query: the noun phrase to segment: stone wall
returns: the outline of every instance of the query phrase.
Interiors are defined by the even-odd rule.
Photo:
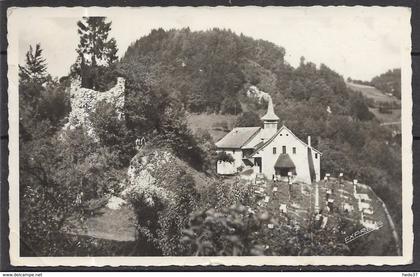
[[[95,111],[96,105],[99,101],[104,101],[113,105],[120,119],[123,117],[123,110],[125,98],[124,94],[125,88],[125,79],[120,77],[119,77],[115,86],[109,90],[104,92],[101,92],[86,88],[82,88],[80,80],[73,79],[71,84],[70,91],[71,111],[69,115],[69,121],[64,128],[70,128],[70,129],[81,126],[85,128],[91,137],[96,138],[92,125],[89,119],[90,114]]]

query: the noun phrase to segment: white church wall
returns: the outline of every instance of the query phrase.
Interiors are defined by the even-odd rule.
[[[307,150],[307,146],[298,141],[294,135],[287,130],[282,130],[270,144],[266,146],[263,150],[259,151],[259,157],[262,157],[262,172],[268,179],[272,179],[272,177],[275,172],[274,166],[278,158],[282,152],[283,146],[286,146],[286,152],[290,157],[295,165],[296,169],[296,174],[295,181],[301,181],[307,183],[311,183]],[[273,147],[276,147],[276,154],[273,154]],[[293,154],[293,147],[296,147],[296,152],[297,153]]]

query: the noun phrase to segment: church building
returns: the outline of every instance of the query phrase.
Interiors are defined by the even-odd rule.
[[[224,175],[234,174],[242,168],[253,168],[254,172],[263,174],[267,179],[281,179],[290,177],[295,181],[310,183],[320,180],[320,166],[321,152],[311,146],[311,138],[308,136],[307,142],[302,141],[290,130],[285,126],[278,128],[279,118],[274,111],[272,100],[273,99],[269,98],[267,112],[261,119],[264,123],[264,127],[237,127],[232,130],[216,143],[217,148],[217,152],[225,152],[233,157],[234,162],[218,161],[217,166],[217,173]]]

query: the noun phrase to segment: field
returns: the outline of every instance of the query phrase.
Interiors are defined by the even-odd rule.
[[[360,92],[367,98],[371,99],[377,103],[383,102],[388,103],[396,103],[400,108],[394,109],[390,109],[388,113],[381,113],[378,107],[369,107],[370,112],[372,112],[382,125],[387,127],[400,133],[401,129],[401,101],[395,97],[387,95],[382,92],[374,87],[352,83],[346,82],[347,86],[352,89],[356,91]]]
[[[207,130],[210,134],[215,142],[219,140],[225,135],[234,127],[234,123],[236,120],[237,116],[233,115],[211,114],[188,114],[187,117],[188,124],[191,130],[195,132],[199,129]]]
[[[395,102],[400,105],[401,101],[397,98],[393,96],[390,96],[375,88],[375,87],[348,82],[346,83],[349,88],[362,93],[365,97],[373,100],[377,102]]]

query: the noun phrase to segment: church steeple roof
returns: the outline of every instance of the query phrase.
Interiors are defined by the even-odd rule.
[[[275,114],[273,104],[272,99],[270,96],[268,103],[267,112],[261,119],[261,120],[266,121],[271,121],[279,120],[279,117]]]

